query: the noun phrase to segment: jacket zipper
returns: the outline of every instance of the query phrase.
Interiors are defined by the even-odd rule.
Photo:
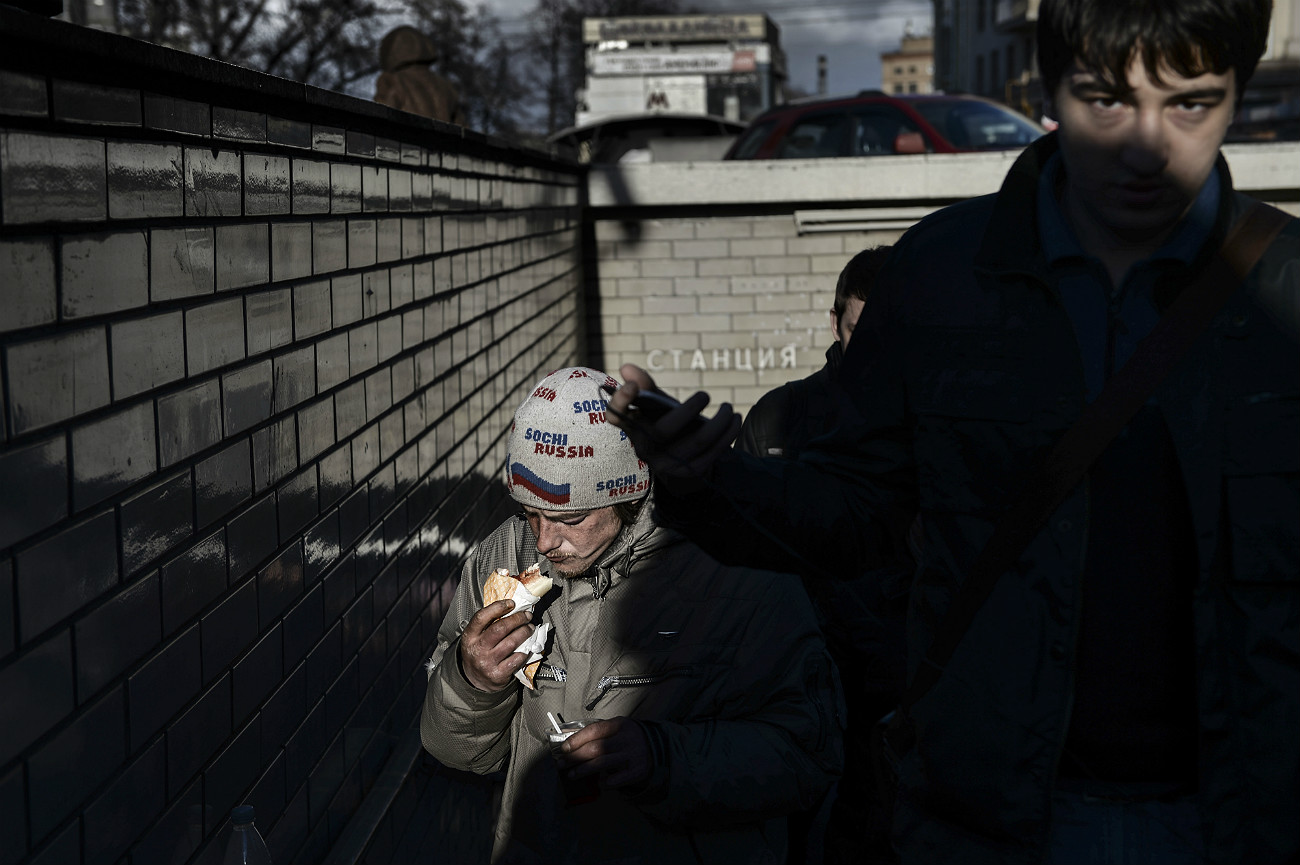
[[[597,685],[597,693],[585,706],[585,710],[591,710],[610,690],[625,687],[635,687],[656,684],[669,678],[684,676],[693,676],[697,674],[697,668],[693,666],[684,666],[653,675],[629,676],[606,676],[601,678]]]

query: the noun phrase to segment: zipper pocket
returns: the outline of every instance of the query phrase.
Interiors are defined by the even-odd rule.
[[[627,676],[606,676],[601,678],[596,687],[596,694],[585,706],[585,710],[591,710],[600,699],[613,689],[625,687],[636,687],[656,684],[669,678],[694,676],[698,674],[698,669],[694,666],[684,666],[653,675]]]

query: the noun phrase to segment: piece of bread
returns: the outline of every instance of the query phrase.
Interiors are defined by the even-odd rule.
[[[497,568],[486,580],[483,587],[484,605],[489,605],[499,600],[513,598],[521,587],[534,598],[539,599],[553,588],[553,580],[540,572],[539,564],[533,564],[517,578],[510,575],[506,568]],[[533,681],[540,664],[540,657],[527,665],[516,674],[524,685],[530,689],[534,689]],[[516,599],[516,607],[512,612],[532,608],[534,602],[525,604]]]

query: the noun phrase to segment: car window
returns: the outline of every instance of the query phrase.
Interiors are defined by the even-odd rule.
[[[745,131],[735,147],[730,159],[752,159],[778,123],[776,119],[771,119],[751,126]]]
[[[866,106],[854,109],[853,114],[856,123],[849,149],[847,155],[891,155],[897,152],[896,143],[899,136],[906,133],[920,133],[920,127],[902,112],[887,106]]]
[[[833,157],[848,155],[849,141],[856,125],[850,115],[840,112],[813,115],[800,120],[791,127],[783,138],[775,154],[774,158],[810,158]]]
[[[977,100],[917,100],[911,105],[955,147],[969,149],[1002,149],[1027,145],[1042,135],[1043,131],[1014,111]]]

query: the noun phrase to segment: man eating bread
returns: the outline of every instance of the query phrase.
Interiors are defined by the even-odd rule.
[[[621,430],[605,422],[605,385],[618,386],[606,373],[579,367],[553,372],[532,388],[514,415],[505,470],[510,494],[521,507],[470,554],[438,635],[421,722],[423,746],[446,766],[482,773],[507,770],[493,846],[493,863],[783,862],[786,816],[819,800],[840,769],[842,717],[835,677],[807,597],[796,582],[768,572],[720,565],[683,537],[652,522],[652,478]],[[552,754],[548,737],[559,724],[586,722]],[[594,798],[566,796],[566,782],[595,782],[600,792]]]

